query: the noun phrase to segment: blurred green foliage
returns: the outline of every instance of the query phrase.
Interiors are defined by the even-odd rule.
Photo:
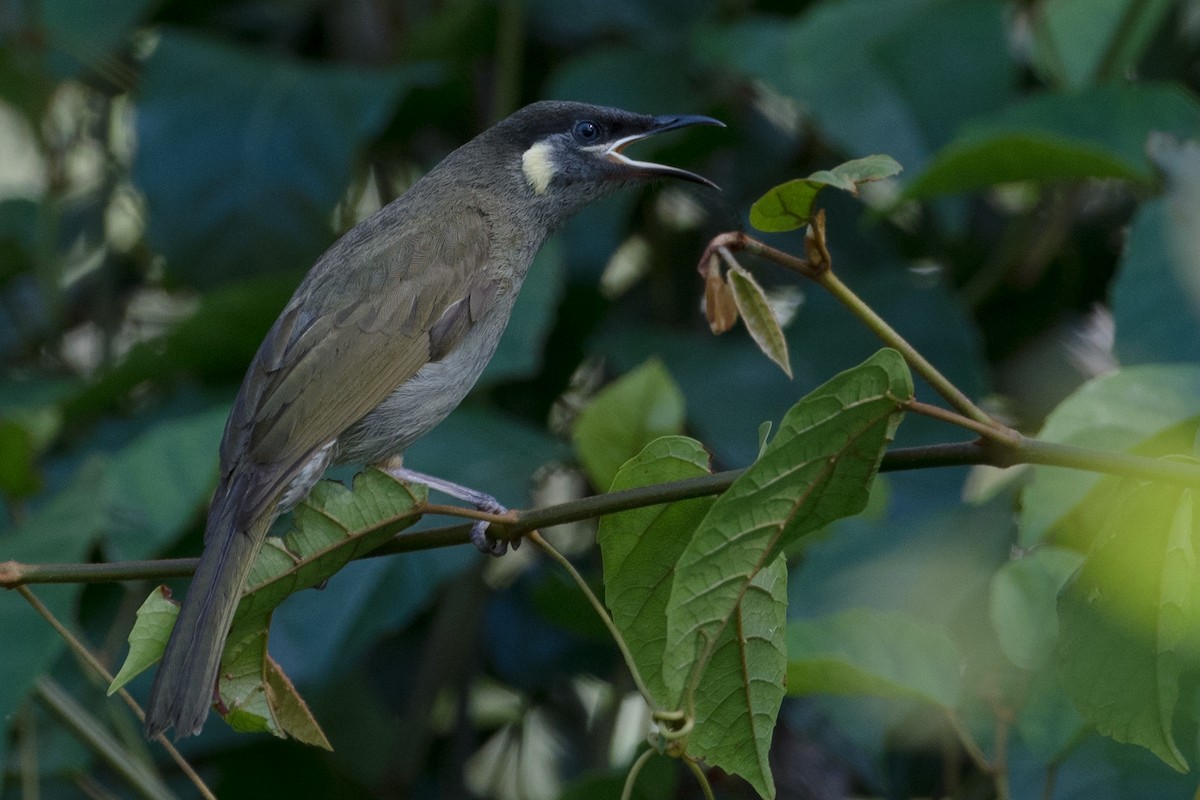
[[[330,242],[488,124],[530,100],[560,96],[655,113],[707,113],[729,124],[656,142],[655,157],[711,176],[723,193],[670,185],[617,196],[578,216],[542,252],[494,365],[461,410],[408,453],[410,466],[488,490],[515,508],[557,500],[555,473],[604,491],[624,459],[589,448],[643,442],[647,409],[601,404],[571,423],[599,385],[656,357],[654,397],[670,396],[661,432],[685,426],[722,468],[747,466],[759,453],[757,430],[827,378],[867,358],[879,344],[828,296],[744,258],[774,303],[796,310],[785,331],[794,377],[789,381],[740,329],[714,340],[698,307],[704,289],[693,267],[713,234],[748,226],[750,205],[771,187],[864,155],[889,154],[905,167],[901,177],[864,187],[861,200],[821,193],[837,273],[961,388],[1025,431],[1072,443],[1158,456],[1195,454],[1200,288],[1200,133],[1198,0],[631,0],[578,4],[541,0],[223,2],[12,0],[0,7],[0,418],[1,561],[73,562],[195,555],[225,414],[252,352],[305,270]],[[1192,517],[1160,510],[1191,505],[1188,491],[1119,487],[1116,480],[1040,467],[1011,476],[959,469],[885,475],[869,514],[839,522],[805,544],[787,576],[791,674],[805,678],[785,700],[770,757],[779,797],[910,796],[1095,798],[1192,798],[1196,779],[1170,769],[1197,760],[1196,666],[1185,634],[1195,588]],[[322,590],[294,595],[273,615],[271,647],[329,737],[333,753],[228,731],[216,721],[183,748],[219,796],[609,798],[645,733],[621,659],[583,614],[571,587],[525,549],[492,565],[464,548],[353,562]],[[4,799],[37,782],[44,798],[134,791],[51,715],[45,677],[67,689],[121,744],[186,796],[193,790],[67,653],[61,640],[14,591],[0,594],[0,759]],[[151,582],[33,587],[113,667]],[[635,797],[699,797],[692,777],[652,761]],[[962,437],[929,419],[908,418],[897,435],[904,446]],[[591,529],[558,532],[590,578],[601,581]],[[1112,573],[1130,576],[1131,598],[1087,599]],[[964,730],[993,759],[992,774],[959,753]],[[1133,727],[1104,693],[1124,691],[1143,715]],[[753,797],[744,781],[713,775],[719,797]],[[770,235],[771,245],[803,254],[801,233]],[[1109,608],[1129,599],[1136,625]]]

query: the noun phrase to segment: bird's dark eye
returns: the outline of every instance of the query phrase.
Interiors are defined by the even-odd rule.
[[[585,142],[593,142],[599,137],[600,132],[599,126],[594,122],[590,120],[581,120],[575,123],[573,130],[573,135],[578,141]]]

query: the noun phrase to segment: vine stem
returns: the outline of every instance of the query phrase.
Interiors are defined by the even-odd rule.
[[[631,800],[634,787],[638,776],[643,768],[656,753],[652,748],[647,748],[633,763],[627,776],[624,784],[620,800]]]
[[[74,654],[107,683],[112,684],[113,676],[83,642],[59,620],[47,606],[25,585],[16,587],[17,591],[46,622],[62,637]],[[165,735],[160,733],[154,740],[161,744],[173,760],[206,800],[216,800],[215,796],[191,766],[182,756]],[[141,707],[123,687],[117,691],[123,701],[130,707],[140,722],[144,722],[145,716]]]
[[[1002,425],[980,408],[937,369],[866,303],[835,275],[830,265],[824,239],[823,216],[810,227],[808,239],[812,251],[823,263],[815,263],[772,247],[741,232],[729,232],[718,235],[710,243],[701,259],[703,265],[711,254],[724,248],[748,252],[799,274],[819,284],[847,308],[870,330],[889,346],[901,353],[913,370],[964,416],[984,426],[1003,429]]]
[[[606,609],[583,577],[569,560],[546,540],[537,530],[528,533],[526,537],[567,572],[587,599],[611,635],[628,667],[635,685],[649,707],[654,710],[657,704],[641,676],[628,645]]]
[[[706,800],[716,800],[713,791],[703,771],[694,759],[685,757],[683,760],[688,766],[699,783]]]

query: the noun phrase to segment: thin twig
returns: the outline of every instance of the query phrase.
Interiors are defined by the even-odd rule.
[[[533,531],[526,537],[567,572],[587,599],[608,630],[626,663],[636,687],[649,707],[653,709],[657,707],[657,703],[641,676],[628,645],[603,604],[591,589],[584,578],[566,558],[537,532]]]
[[[28,587],[23,585],[15,587],[18,592],[59,634],[75,654],[79,658],[108,684],[112,683],[113,677],[84,643],[59,620],[32,592]],[[154,740],[160,743],[183,772],[206,800],[217,800],[197,773],[163,734],[159,734]],[[140,722],[144,722],[145,716],[140,706],[124,688],[117,690],[123,701],[130,707]]]

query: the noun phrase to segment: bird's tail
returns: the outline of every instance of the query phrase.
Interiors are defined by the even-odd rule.
[[[147,706],[144,731],[151,738],[173,726],[177,738],[200,733],[213,700],[214,689],[225,643],[245,581],[272,520],[271,514],[255,521],[250,530],[239,530],[229,522],[232,514],[218,512],[214,506],[206,532],[204,550],[154,679]]]

